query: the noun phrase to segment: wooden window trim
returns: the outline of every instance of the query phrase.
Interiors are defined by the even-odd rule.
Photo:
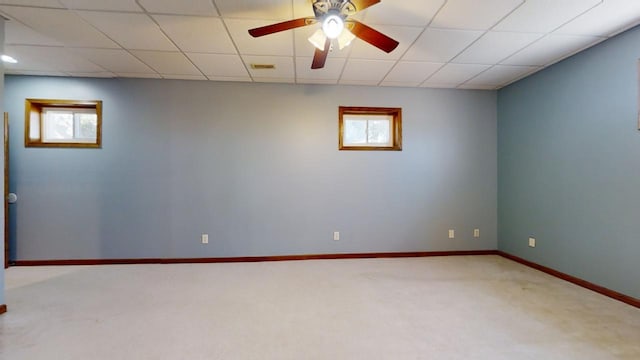
[[[41,99],[25,99],[25,147],[40,147],[63,148],[101,148],[102,138],[102,100],[63,100]],[[43,118],[42,113],[45,108],[95,109],[97,118],[96,143],[76,142],[46,142],[42,140],[43,126]],[[33,140],[30,136],[31,132],[31,120],[34,116],[38,118],[40,134],[39,138]]]
[[[359,107],[339,106],[339,150],[382,151],[402,151],[402,108],[371,107]],[[344,115],[386,115],[392,117],[391,135],[392,139],[392,146],[347,146],[343,144],[344,128]]]

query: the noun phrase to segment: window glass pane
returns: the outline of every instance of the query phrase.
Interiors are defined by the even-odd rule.
[[[367,144],[367,120],[353,120],[349,119],[344,121],[344,138],[343,140],[344,144]]]
[[[45,114],[44,122],[45,134],[44,139],[50,141],[68,140],[73,139],[73,114],[69,112],[47,111]]]
[[[34,112],[33,111],[30,115],[29,120],[29,136],[30,140],[40,140],[41,135],[40,124],[40,117],[38,113]]]
[[[381,145],[386,145],[390,144],[390,120],[369,120],[368,127],[368,142],[372,144]]]
[[[75,113],[76,121],[75,138],[85,140],[95,140],[97,137],[97,114],[81,113]]]

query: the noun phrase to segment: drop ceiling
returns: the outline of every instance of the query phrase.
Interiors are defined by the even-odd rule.
[[[385,0],[357,14],[357,19],[399,41],[399,48],[388,54],[358,39],[343,50],[332,50],[323,69],[310,70],[314,47],[306,40],[319,25],[310,26],[255,39],[248,35],[248,29],[294,18],[313,16],[310,0],[0,0],[0,13],[6,18],[5,53],[19,60],[18,64],[5,64],[5,72],[9,74],[85,77],[121,77],[256,82],[341,84],[358,85],[479,89],[498,89],[585,49],[640,23],[640,0]],[[275,69],[253,69],[250,64],[274,64]]]

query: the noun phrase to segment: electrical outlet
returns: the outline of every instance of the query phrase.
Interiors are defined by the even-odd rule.
[[[529,247],[533,247],[532,248],[536,247],[536,239],[532,237],[529,237],[528,242]]]
[[[480,229],[474,229],[473,232],[473,237],[475,238],[479,238],[480,236]]]
[[[337,231],[336,230],[333,234],[333,240],[336,241],[340,240],[340,233]]]
[[[448,238],[450,239],[454,239],[455,237],[455,230],[451,229],[449,230],[448,231]]]
[[[208,234],[202,234],[201,236],[201,240],[202,244],[208,244],[209,241]]]

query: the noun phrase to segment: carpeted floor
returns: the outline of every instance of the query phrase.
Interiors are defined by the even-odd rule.
[[[398,259],[321,260],[255,263],[44,267],[13,267],[6,271],[8,313],[0,317],[0,359],[22,360],[55,359],[353,359],[581,359],[640,359],[640,310],[497,256],[462,256]]]

